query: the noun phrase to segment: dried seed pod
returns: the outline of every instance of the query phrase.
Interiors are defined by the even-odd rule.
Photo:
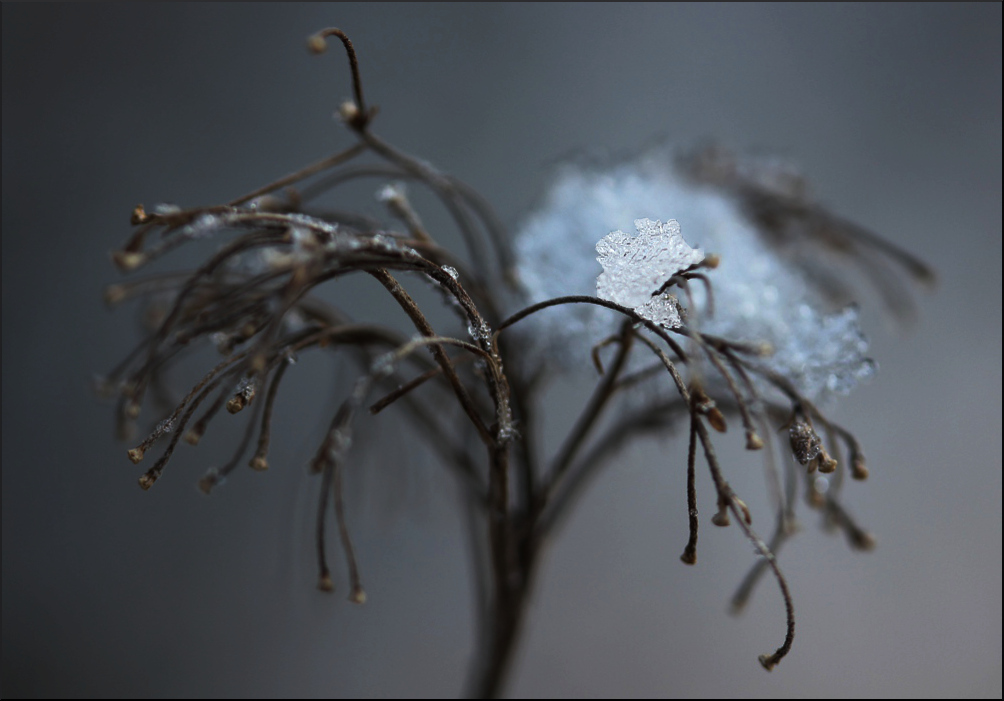
[[[706,415],[711,426],[717,431],[724,434],[727,430],[727,424],[723,414],[716,406],[712,406],[707,410]]]
[[[130,219],[130,223],[135,226],[145,223],[151,218],[146,212],[143,204],[138,204],[132,211]]]
[[[256,389],[254,381],[246,378],[240,385],[237,391],[226,404],[227,411],[232,414],[238,413],[251,403],[255,397],[256,393]]]
[[[851,477],[857,480],[865,480],[869,475],[869,471],[866,465],[865,459],[863,455],[859,453],[855,453],[851,459]]]
[[[333,592],[335,588],[333,581],[329,572],[323,572],[320,576],[318,583],[318,589],[324,592]]]
[[[805,421],[794,420],[789,429],[789,436],[791,448],[794,456],[802,466],[812,464],[820,454],[822,449],[820,438],[811,425]]]
[[[731,523],[728,511],[728,507],[726,503],[719,501],[718,510],[714,516],[712,516],[711,521],[714,525],[721,527],[727,527]]]
[[[833,473],[836,469],[838,463],[836,459],[829,455],[825,448],[821,448],[818,460],[819,471],[824,474]]]

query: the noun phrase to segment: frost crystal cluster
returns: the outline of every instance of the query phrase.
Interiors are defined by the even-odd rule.
[[[619,230],[610,233],[596,244],[597,260],[604,270],[597,279],[597,295],[601,298],[631,308],[643,317],[669,328],[677,328],[681,323],[676,297],[668,293],[655,294],[673,276],[702,261],[704,257],[702,250],[691,248],[682,237],[679,223],[673,219],[665,224],[645,218],[634,221],[639,236],[632,237]]]
[[[874,373],[855,307],[829,310],[826,298],[804,271],[790,262],[746,214],[728,190],[695,182],[685,176],[670,152],[664,149],[602,168],[570,164],[559,171],[542,204],[519,229],[516,244],[519,273],[530,303],[565,295],[598,295],[632,308],[650,319],[671,327],[679,323],[675,300],[645,299],[671,276],[702,258],[702,250],[720,255],[720,266],[706,272],[713,286],[713,314],[701,285],[692,285],[696,307],[687,318],[703,332],[735,340],[767,344],[774,351],[762,364],[792,380],[805,396],[820,401],[845,392]],[[550,360],[565,367],[587,369],[589,348],[614,331],[615,314],[589,305],[564,306],[529,322],[537,325],[526,336],[538,339],[536,349],[541,363]],[[639,235],[636,239],[623,234],[637,220]],[[680,228],[688,241],[702,248],[692,249],[680,236]],[[666,241],[666,248],[656,251],[658,239]],[[671,218],[668,224],[660,225],[657,220]],[[636,308],[649,304],[645,313]]]

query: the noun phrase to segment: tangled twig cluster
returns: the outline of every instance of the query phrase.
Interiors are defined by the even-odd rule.
[[[349,571],[351,601],[366,600],[343,506],[343,477],[358,416],[400,404],[462,487],[475,547],[481,647],[472,675],[473,694],[499,693],[521,625],[544,543],[606,460],[631,439],[688,425],[687,482],[690,533],[681,558],[687,565],[697,563],[698,507],[694,473],[701,453],[718,492],[714,525],[736,524],[762,557],[738,589],[732,604],[742,607],[759,576],[769,568],[779,584],[788,616],[783,644],[759,660],[769,671],[789,652],[795,631],[792,599],[775,555],[793,529],[797,483],[794,463],[835,476],[824,492],[813,478],[804,479],[809,500],[861,550],[873,547],[873,537],[855,523],[836,499],[843,474],[862,480],[868,473],[861,447],[849,431],[829,420],[791,380],[762,362],[771,349],[759,342],[735,341],[699,331],[691,287],[695,281],[705,288],[710,307],[712,287],[707,272],[719,265],[717,255],[699,256],[646,292],[654,298],[680,291],[689,302],[689,313],[671,296],[674,323],[659,323],[638,310],[598,296],[572,295],[548,299],[503,315],[521,289],[510,241],[486,201],[466,185],[384,142],[370,128],[377,111],[365,102],[354,48],[344,32],[329,28],[308,40],[311,51],[323,52],[328,36],[340,39],[349,56],[354,96],[339,109],[341,119],[358,140],[353,146],[223,205],[185,209],[167,206],[133,211],[134,235],[112,257],[122,271],[131,272],[188,242],[232,234],[195,272],[158,275],[109,286],[106,295],[110,305],[134,298],[147,299],[150,333],[106,379],[102,388],[118,397],[119,434],[129,437],[149,395],[163,394],[164,374],[187,351],[208,340],[223,356],[127,455],[136,464],[159,442],[167,446],[138,481],[147,490],[161,477],[181,438],[195,446],[222,410],[247,417],[246,430],[231,459],[199,480],[207,494],[244,461],[254,470],[267,470],[275,399],[298,354],[317,349],[349,355],[359,367],[359,376],[336,410],[309,466],[321,479],[316,535],[320,589],[334,590],[325,541],[328,513],[333,513]],[[554,457],[543,460],[537,446],[536,400],[544,378],[521,359],[520,337],[507,332],[526,318],[568,305],[593,305],[613,310],[623,319],[614,333],[591,349],[600,380]],[[311,201],[348,181],[373,177],[389,181],[413,181],[429,189],[449,212],[467,247],[462,257],[438,245],[399,186],[387,185],[379,195],[401,230],[387,230],[358,213],[315,210]],[[749,450],[764,452],[776,511],[774,533],[767,543],[752,529],[750,511],[728,483],[714,449],[710,431],[726,432],[728,413],[739,417]],[[411,338],[382,325],[358,321],[313,294],[322,283],[360,273],[374,277],[403,311],[417,333]],[[433,282],[468,333],[464,338],[438,332],[398,279],[404,273]],[[601,418],[616,400],[658,373],[668,373],[676,394],[622,413],[600,433]],[[705,160],[694,174],[735,187],[742,175]],[[780,427],[788,430],[791,450],[784,474],[775,464],[771,437]],[[748,188],[742,192],[765,218],[782,200]],[[452,400],[462,408],[468,423],[458,428],[434,408]],[[852,227],[847,238],[858,250],[875,248],[875,238]],[[897,250],[895,257],[921,278],[930,271]],[[651,364],[631,363],[639,353],[651,357]],[[377,157],[378,163],[360,163],[366,153]],[[608,345],[614,358],[602,362]]]

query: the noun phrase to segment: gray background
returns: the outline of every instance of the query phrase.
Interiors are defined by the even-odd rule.
[[[754,555],[735,529],[702,529],[699,566],[688,569],[677,559],[686,539],[682,441],[633,450],[598,479],[550,550],[509,689],[513,695],[986,695],[1001,695],[1001,4],[857,6],[35,6],[3,4],[3,542],[3,695],[456,695],[462,687],[472,636],[468,574],[452,486],[406,442],[383,438],[397,435],[393,417],[375,421],[359,456],[349,507],[370,602],[360,609],[346,602],[342,565],[334,598],[317,593],[310,546],[315,488],[303,466],[337,396],[330,364],[305,360],[278,408],[283,418],[268,474],[240,473],[209,500],[191,487],[206,466],[223,459],[233,436],[180,452],[155,490],[144,494],[112,431],[111,408],[89,394],[91,373],[109,369],[135,338],[131,311],[106,312],[101,287],[117,277],[106,254],[126,237],[128,212],[138,202],[215,203],[229,198],[350,143],[330,114],[349,91],[343,56],[308,57],[303,38],[323,26],[342,26],[357,44],[369,98],[382,107],[377,133],[480,188],[513,224],[543,186],[548,162],[575,149],[627,149],[661,133],[682,144],[711,135],[732,146],[781,153],[801,163],[824,202],[933,262],[942,277],[937,291],[921,294],[921,319],[909,329],[888,328],[877,314],[866,317],[881,372],[835,412],[865,443],[873,477],[846,490],[848,507],[879,537],[875,553],[853,554],[802,508],[804,530],[780,558],[795,597],[798,633],[792,655],[771,675],[755,662],[783,636],[783,607],[768,582],[742,619],[728,616],[725,603]],[[736,448],[731,433],[722,443],[730,480],[755,508],[763,506],[759,464]],[[558,386],[552,415],[567,416],[583,392]],[[713,511],[710,483],[701,475],[702,518]]]

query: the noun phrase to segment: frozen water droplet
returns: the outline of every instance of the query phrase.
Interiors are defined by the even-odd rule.
[[[405,187],[403,183],[390,183],[384,185],[377,191],[376,196],[377,200],[384,203],[405,198]]]
[[[334,460],[339,460],[351,446],[352,442],[351,434],[348,430],[336,429],[332,434],[329,454]]]
[[[162,216],[169,216],[180,213],[183,210],[178,205],[167,203],[160,203],[153,207],[152,211],[155,215]]]
[[[295,225],[290,227],[289,232],[294,246],[312,245],[316,243],[316,238],[310,229],[302,226]]]
[[[468,334],[476,341],[490,342],[492,333],[490,329],[484,321],[482,321],[476,326],[472,323],[468,323]]]
[[[224,221],[215,215],[206,213],[196,218],[194,222],[185,226],[181,231],[181,235],[190,238],[200,238],[208,236],[218,231],[223,228]]]
[[[392,373],[394,364],[394,357],[392,353],[385,353],[374,360],[371,366],[371,374],[378,377],[382,377],[390,375]]]
[[[679,328],[682,324],[677,298],[668,292],[657,296],[651,297],[647,303],[634,309],[640,316],[666,328]]]
[[[398,246],[395,240],[391,237],[384,234],[377,234],[373,236],[372,241],[373,245],[378,249],[387,252],[394,252],[398,250]]]
[[[442,266],[442,269],[455,280],[458,280],[459,275],[457,270],[451,266]]]

